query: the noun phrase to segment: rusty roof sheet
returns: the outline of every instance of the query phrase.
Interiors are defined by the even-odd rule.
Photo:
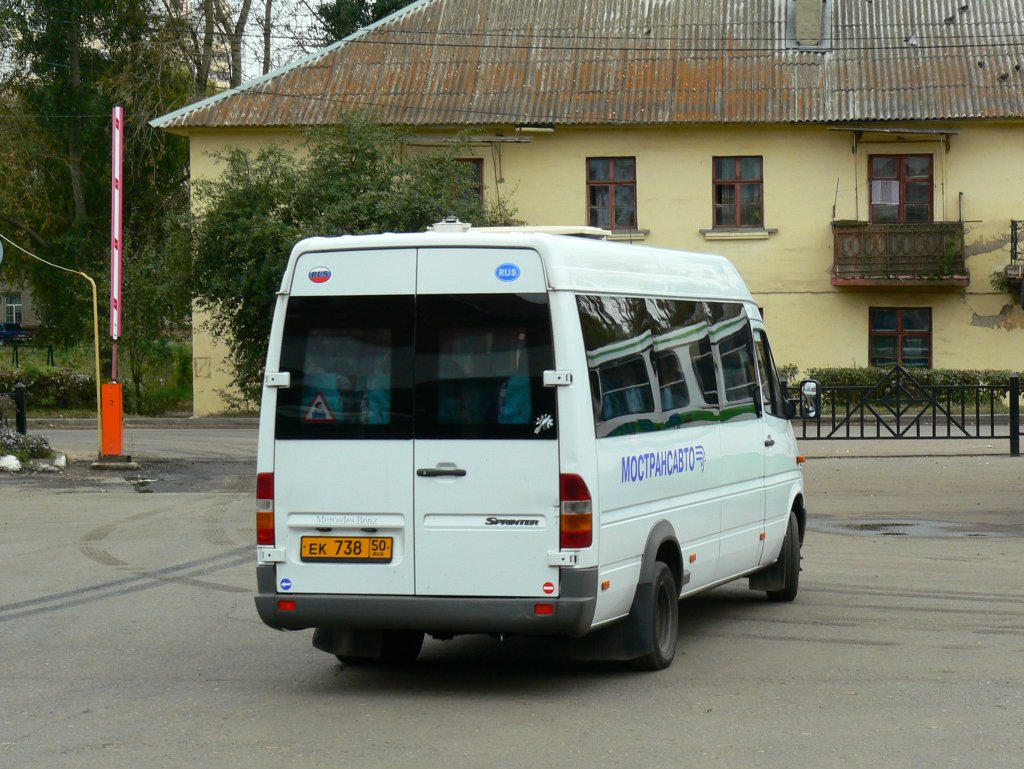
[[[793,0],[418,0],[406,8],[312,56],[266,76],[152,121],[161,128],[265,127],[332,124],[355,108],[372,108],[381,122],[417,126],[457,126],[544,123],[587,125],[641,125],[935,120],[1024,117],[1024,2],[1016,0],[825,0],[825,33],[820,47],[802,48],[794,43],[791,20]]]

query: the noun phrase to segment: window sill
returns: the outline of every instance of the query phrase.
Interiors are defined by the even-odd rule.
[[[778,232],[776,228],[714,228],[712,229],[702,229],[698,231],[709,241],[728,240],[763,240]]]
[[[643,241],[650,234],[650,230],[644,229],[620,229],[618,230],[611,230],[611,235],[606,239],[612,241],[621,241],[632,242]]]

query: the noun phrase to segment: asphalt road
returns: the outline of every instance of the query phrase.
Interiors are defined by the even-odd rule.
[[[449,642],[428,641],[417,665],[407,669],[347,668],[310,646],[310,632],[278,633],[260,624],[251,601],[254,580],[251,430],[203,433],[168,430],[135,441],[138,472],[94,471],[77,459],[65,476],[0,476],[0,548],[5,589],[0,611],[0,767],[321,767],[661,767],[687,764],[732,767],[1020,767],[1024,762],[1024,535],[1021,499],[1024,459],[1005,456],[1005,446],[959,456],[930,452],[893,457],[894,448],[805,447],[812,513],[799,598],[792,604],[770,604],[738,583],[682,604],[677,659],[668,671],[640,675],[613,664],[576,661],[563,644],[465,637]],[[50,439],[66,450],[70,431],[56,431]]]

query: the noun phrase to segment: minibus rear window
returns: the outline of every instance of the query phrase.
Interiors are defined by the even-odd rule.
[[[543,387],[543,370],[554,368],[551,328],[546,294],[460,295],[291,297],[286,315],[279,370],[291,373],[290,387],[279,389],[275,429],[278,439],[556,439],[555,389]]]
[[[288,303],[279,369],[291,373],[290,387],[279,390],[276,432],[279,439],[412,438],[413,346],[413,296],[333,296],[320,298],[292,297]]]

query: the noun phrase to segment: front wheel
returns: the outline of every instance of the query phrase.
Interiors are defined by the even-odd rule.
[[[793,601],[798,593],[801,564],[801,545],[799,537],[799,527],[795,513],[791,512],[787,534],[780,555],[780,562],[784,575],[783,587],[777,590],[765,591],[769,600],[777,602],[786,602]]]
[[[656,565],[654,577],[651,584],[649,606],[647,610],[647,616],[643,618],[643,625],[649,650],[643,655],[632,662],[635,669],[653,671],[665,669],[672,663],[676,649],[678,637],[678,609],[679,593],[672,572],[666,564],[659,561]]]

